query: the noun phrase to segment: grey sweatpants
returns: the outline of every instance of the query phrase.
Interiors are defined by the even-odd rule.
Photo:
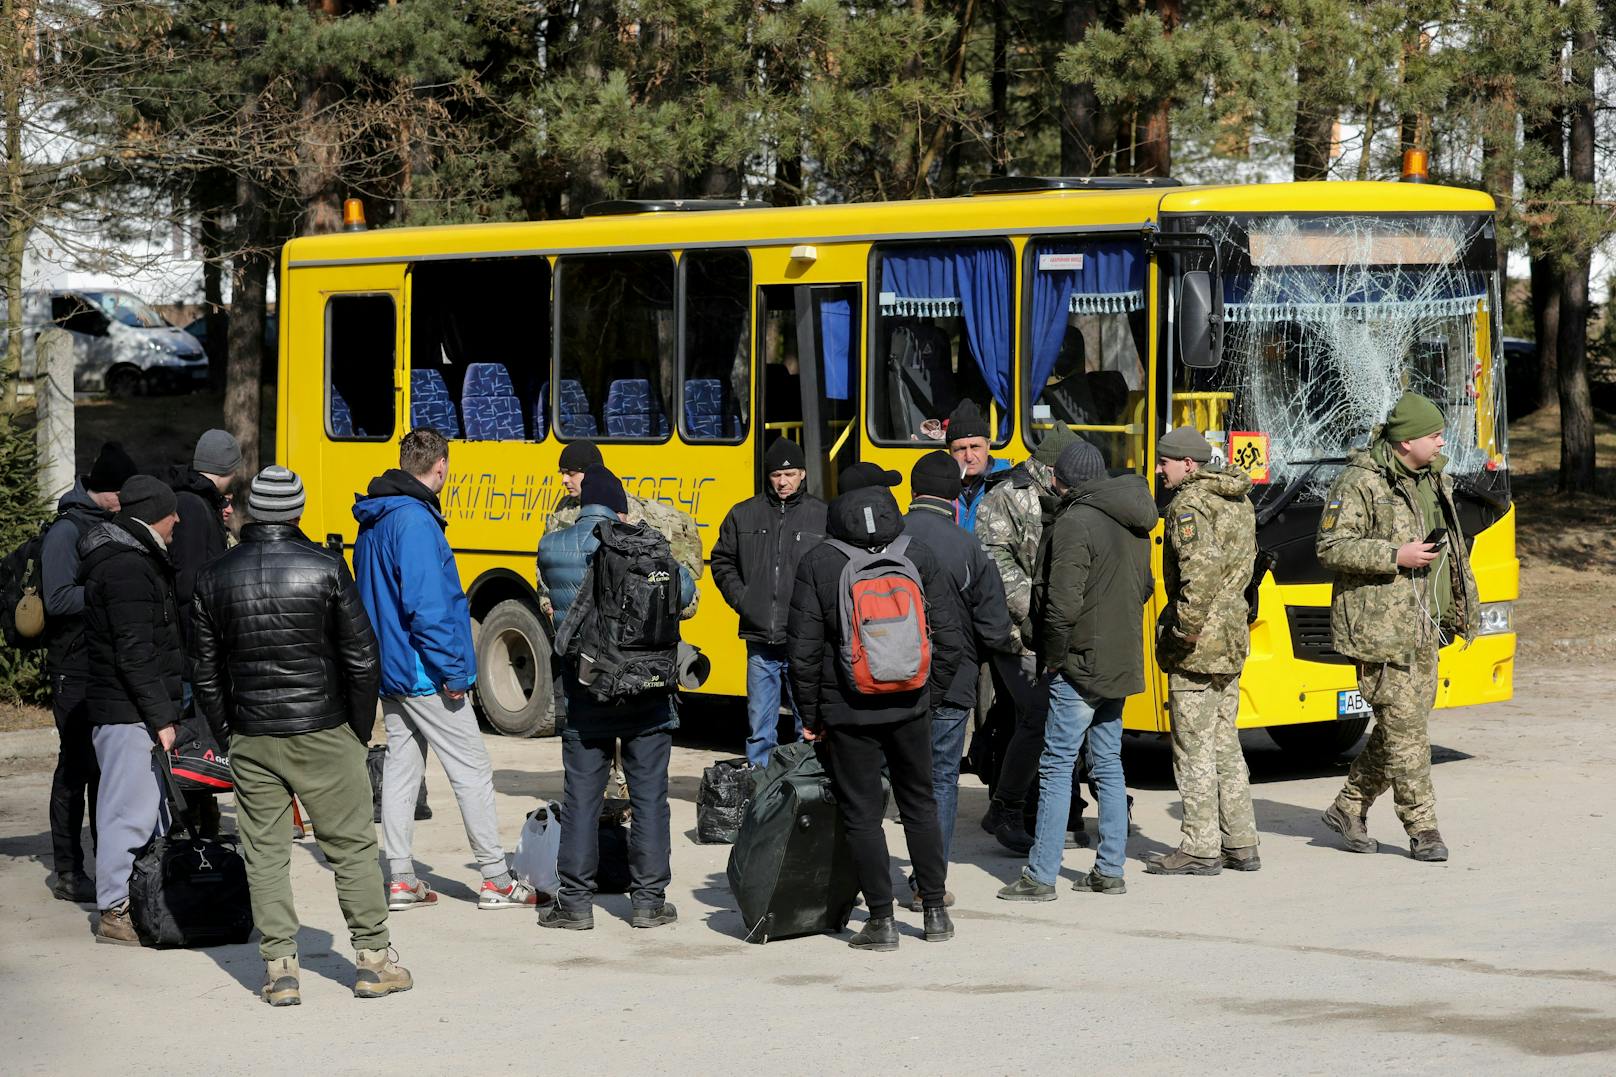
[[[96,726],[90,734],[101,776],[96,805],[97,834],[96,873],[97,908],[110,909],[128,898],[130,877],[137,853],[157,834],[167,830],[169,813],[162,792],[161,778],[154,765],[152,737],[144,723]]]
[[[455,701],[440,693],[415,697],[383,697],[381,702],[388,749],[383,775],[382,829],[390,877],[415,872],[412,851],[416,797],[424,771],[426,748],[431,747],[441,763],[457,801],[472,850],[484,879],[494,879],[507,871],[505,855],[499,841],[491,763],[468,697]]]

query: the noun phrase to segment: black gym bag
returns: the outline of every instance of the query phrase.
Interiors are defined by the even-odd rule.
[[[388,749],[386,744],[369,747],[367,755],[366,764],[373,792],[373,822],[378,823],[382,822],[382,797],[384,768]],[[414,815],[415,820],[428,820],[434,816],[428,803],[426,783],[423,775],[418,792]]]

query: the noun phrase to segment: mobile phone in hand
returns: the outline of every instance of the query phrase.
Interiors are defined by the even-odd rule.
[[[1448,532],[1446,528],[1439,527],[1432,530],[1424,539],[1424,543],[1435,548],[1440,548],[1446,544],[1448,539]]]

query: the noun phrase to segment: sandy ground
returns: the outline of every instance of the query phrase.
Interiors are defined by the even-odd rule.
[[[1052,905],[1008,905],[992,895],[1019,867],[977,828],[986,793],[967,777],[950,885],[959,895],[956,940],[927,945],[909,913],[897,954],[858,955],[832,936],[747,945],[723,876],[728,847],[694,844],[694,788],[713,750],[681,745],[674,755],[674,926],[647,932],[627,927],[627,898],[602,899],[593,933],[544,933],[525,912],[478,913],[464,836],[440,769],[428,770],[436,818],[419,826],[416,852],[445,903],[393,917],[394,943],[418,980],[415,991],[370,1003],[351,998],[351,953],[326,869],[311,842],[292,861],[303,919],[304,1006],[274,1011],[254,996],[263,972],[254,945],[165,953],[92,945],[88,910],[49,899],[45,805],[54,733],[44,730],[0,734],[0,1043],[6,1073],[243,1072],[314,1067],[352,1072],[872,1073],[1011,1073],[1034,1067],[1069,1072],[1098,1066],[1123,1072],[1611,1072],[1616,1069],[1616,987],[1611,900],[1616,848],[1610,825],[1616,674],[1562,669],[1521,675],[1514,703],[1442,713],[1434,730],[1437,790],[1452,861],[1442,866],[1412,863],[1388,799],[1370,815],[1381,855],[1345,854],[1317,820],[1346,768],[1295,769],[1259,734],[1249,734],[1264,870],[1193,880],[1145,876],[1137,859],[1175,844],[1177,807],[1165,745],[1133,740],[1125,760],[1137,803],[1125,897],[1062,893]],[[558,742],[491,739],[504,835],[513,844],[526,808],[561,789]],[[1066,855],[1068,877],[1092,862],[1081,850]]]

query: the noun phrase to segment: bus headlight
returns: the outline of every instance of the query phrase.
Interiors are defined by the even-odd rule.
[[[1505,634],[1511,632],[1511,623],[1513,602],[1505,602],[1481,603],[1480,610],[1480,622],[1479,635]]]

